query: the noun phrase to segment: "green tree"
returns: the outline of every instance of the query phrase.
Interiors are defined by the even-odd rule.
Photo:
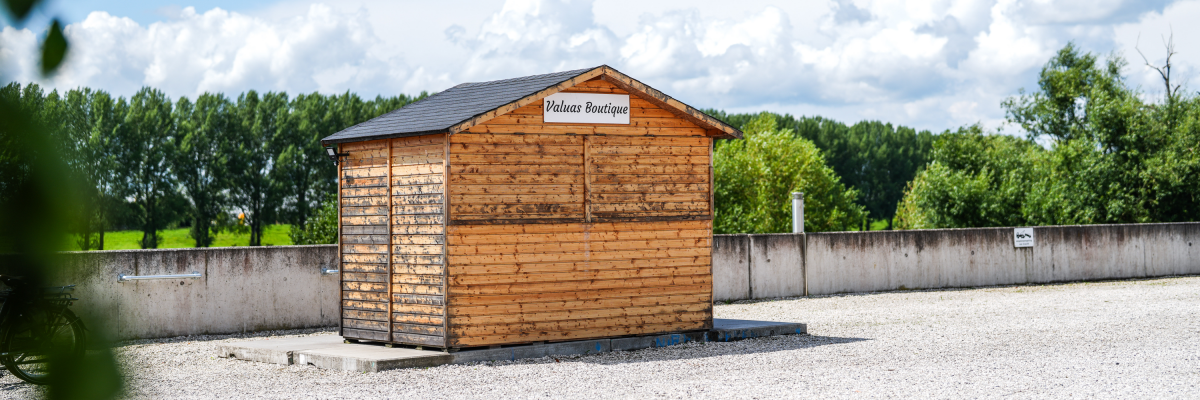
[[[900,205],[904,228],[920,228],[1016,225],[1047,225],[1197,221],[1200,216],[1200,159],[1197,155],[1200,101],[1177,90],[1166,91],[1161,102],[1146,101],[1147,97],[1126,83],[1120,74],[1126,61],[1113,55],[1102,63],[1094,55],[1078,51],[1072,43],[1059,51],[1044,67],[1039,76],[1039,91],[1010,98],[1003,103],[1010,121],[1020,125],[1028,134],[1026,140],[983,134],[944,134],[938,139],[930,166],[913,181]]]
[[[123,117],[116,114],[112,97],[106,92],[83,88],[69,91],[65,94],[63,112],[57,124],[61,132],[59,140],[63,147],[64,158],[78,182],[81,200],[78,204],[77,231],[79,235],[78,245],[82,250],[104,249],[104,235],[111,225],[114,212],[122,201],[117,195],[117,166],[111,150],[116,126]]]
[[[291,102],[287,127],[280,131],[277,137],[279,153],[276,163],[276,173],[285,197],[282,213],[294,226],[304,226],[314,207],[314,201],[322,198],[324,193],[330,193],[333,187],[330,183],[336,174],[333,164],[325,155],[319,139],[336,132],[333,114],[326,97],[317,93],[296,96]]]
[[[289,237],[294,245],[331,244],[337,243],[338,227],[338,220],[337,197],[330,194],[316,211],[312,218],[308,219],[304,225],[292,225],[289,232]]]
[[[1034,183],[1045,170],[1045,150],[1029,141],[1005,135],[985,135],[979,124],[940,134],[933,147],[932,162],[909,183],[907,194],[898,206],[897,227],[903,229],[953,228],[1027,225],[1026,197]]]
[[[113,151],[119,167],[120,195],[132,199],[143,236],[141,243],[142,248],[157,248],[159,239],[158,230],[163,229],[169,218],[169,197],[174,194],[174,177],[170,168],[170,156],[174,153],[173,144],[174,124],[171,101],[162,91],[147,87],[138,91],[127,104],[119,101],[116,107],[126,118],[117,126]]]
[[[1128,85],[1120,74],[1127,64],[1121,57],[1110,56],[1102,65],[1093,54],[1080,52],[1072,43],[1058,52],[1041,71],[1038,92],[1012,98],[1004,103],[1010,119],[1025,128],[1030,138],[1048,142],[1054,153],[1054,176],[1040,192],[1053,199],[1063,199],[1061,205],[1045,201],[1042,221],[1053,223],[1125,223],[1192,220],[1199,218],[1195,186],[1181,183],[1197,176],[1194,153],[1186,149],[1195,147],[1195,133],[1189,122],[1196,111],[1196,96],[1186,97],[1175,91],[1167,93],[1161,103],[1147,102],[1144,94]]]
[[[250,230],[249,246],[261,246],[263,225],[273,219],[278,208],[279,188],[275,166],[277,143],[275,139],[286,126],[287,94],[268,92],[260,98],[257,92],[250,91],[238,97],[237,105],[237,125],[238,133],[232,146],[230,171],[232,175],[231,192],[235,204],[243,210]]]
[[[889,124],[878,121],[862,121],[851,126],[830,119],[819,117],[796,117],[771,113],[776,119],[776,129],[795,131],[795,136],[810,140],[823,154],[826,161],[843,183],[861,192],[856,202],[863,206],[872,218],[888,221],[888,230],[892,227],[897,205],[903,195],[905,186],[925,164],[932,149],[933,135],[927,131],[917,131],[911,128]],[[756,118],[757,114],[729,114],[716,110],[706,110],[711,114],[734,126],[744,126]]]
[[[1153,206],[1150,215],[1153,220],[1166,222],[1189,221],[1200,221],[1200,147],[1200,96],[1193,95],[1154,107],[1150,115],[1150,120],[1163,121],[1155,126],[1169,130],[1168,140],[1159,150],[1145,159],[1139,175],[1143,184],[1152,194],[1147,201]]]
[[[805,231],[849,230],[858,226],[865,215],[862,206],[854,203],[858,193],[853,189],[847,189],[839,180],[835,172],[827,166],[821,152],[808,140],[798,137],[790,130],[777,130],[775,115],[763,113],[743,127],[745,137],[741,140],[722,141],[716,147],[714,165],[716,179],[714,229],[717,233],[767,233],[790,232],[792,223],[791,202],[792,192],[805,192]]]
[[[190,203],[190,236],[195,242],[195,247],[209,247],[214,239],[214,222],[225,204],[229,185],[229,162],[235,122],[231,118],[234,113],[232,104],[223,95],[206,93],[197,97],[194,105],[186,98],[179,99],[175,108],[175,118],[178,128],[172,158],[172,166],[185,195]]]

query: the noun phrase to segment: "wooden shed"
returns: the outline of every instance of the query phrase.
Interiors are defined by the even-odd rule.
[[[742,132],[607,66],[489,82],[462,84],[322,139],[325,146],[334,146],[339,160],[341,335],[348,339],[453,349],[457,348],[640,335],[707,329],[712,327],[712,285],[713,143],[716,138],[740,138]]]

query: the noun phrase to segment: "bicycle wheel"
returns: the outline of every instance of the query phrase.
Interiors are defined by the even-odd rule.
[[[40,385],[49,383],[50,361],[69,362],[83,355],[86,343],[85,330],[81,320],[70,310],[63,308],[54,308],[44,311],[35,312],[17,319],[4,334],[0,346],[0,362],[15,376],[27,382]]]

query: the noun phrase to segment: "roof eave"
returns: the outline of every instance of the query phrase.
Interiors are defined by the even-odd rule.
[[[438,129],[440,130],[435,130],[415,132],[410,132],[374,135],[362,137],[355,137],[332,139],[325,139],[321,140],[322,146],[327,146],[335,144],[354,142],[358,142],[378,140],[431,135],[450,133],[449,129]]]

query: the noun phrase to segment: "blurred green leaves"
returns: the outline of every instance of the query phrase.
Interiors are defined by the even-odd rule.
[[[0,91],[0,263],[0,273],[22,277],[34,285],[45,285],[60,276],[68,275],[57,253],[66,242],[68,230],[74,226],[81,182],[64,159],[63,141],[46,122],[55,111],[57,96],[47,98],[28,90],[23,92],[11,85]],[[110,399],[119,393],[122,383],[110,350],[103,341],[94,341],[90,350],[82,358],[53,361],[50,366],[52,374],[49,390],[45,392],[52,399]],[[41,49],[42,73],[49,76],[59,68],[66,56],[69,47],[62,31],[61,23],[55,19],[49,28]],[[5,0],[6,7],[17,24],[23,22],[39,2],[35,0]],[[103,323],[102,319],[84,317],[91,323]],[[101,327],[91,326],[93,332],[107,331]]]
[[[39,1],[37,0],[5,0],[5,5],[16,21],[21,21],[25,19]]]
[[[68,43],[63,33],[62,26],[58,19],[54,19],[48,31],[47,36],[42,45],[41,70],[43,75],[49,75],[56,70],[62,63],[67,53],[68,47]]]

